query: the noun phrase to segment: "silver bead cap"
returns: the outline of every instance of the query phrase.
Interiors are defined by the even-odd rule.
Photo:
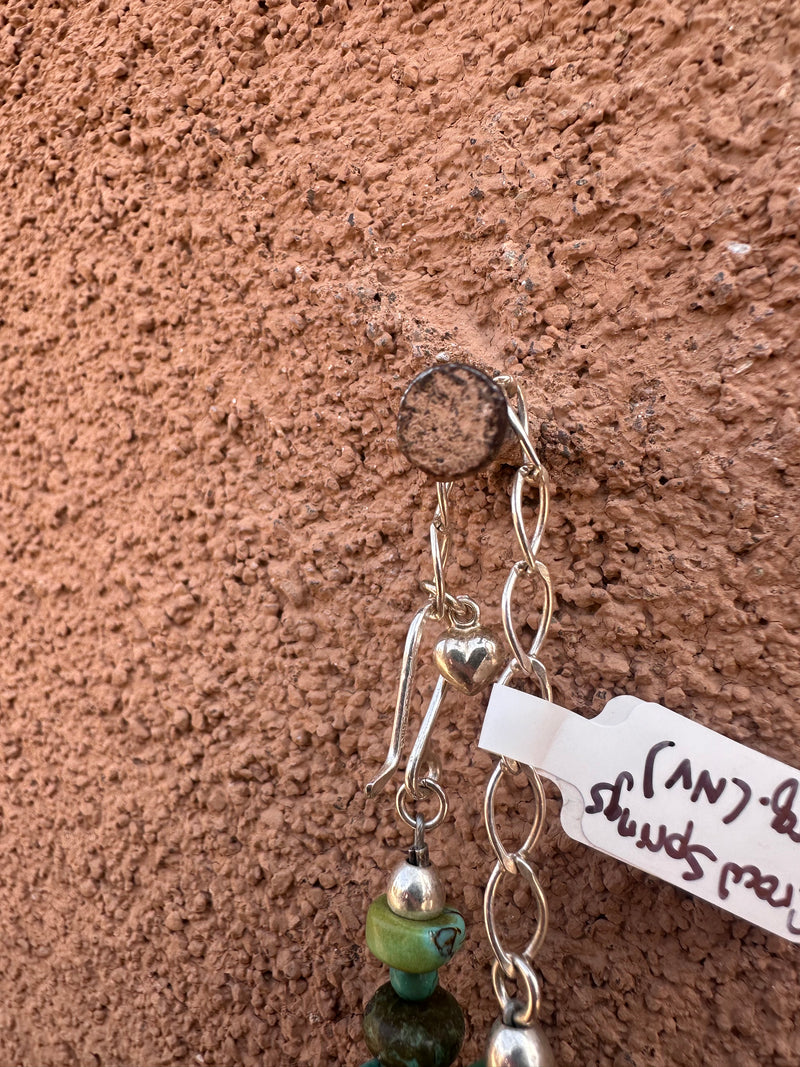
[[[413,864],[405,859],[395,869],[390,878],[387,890],[387,901],[390,909],[397,915],[414,920],[423,920],[436,917],[441,913],[445,905],[444,887],[436,869],[430,865],[425,866]]]
[[[505,1024],[502,1020],[496,1023],[490,1033],[485,1057],[486,1067],[555,1067],[555,1061],[551,1047],[541,1027],[536,1023],[526,1027],[516,1027]]]

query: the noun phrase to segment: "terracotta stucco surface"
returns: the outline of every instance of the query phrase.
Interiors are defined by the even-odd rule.
[[[5,1],[0,10],[0,585],[2,596],[0,675],[0,1063],[30,1067],[361,1064],[360,1009],[386,972],[363,948],[363,915],[405,842],[388,796],[367,802],[360,787],[383,760],[406,623],[423,598],[434,487],[397,452],[394,419],[404,384],[439,354],[514,374],[529,394],[534,435],[557,488],[544,550],[560,598],[546,659],[558,702],[588,714],[621,691],[655,700],[793,765],[800,735],[797,351],[800,15],[796,4],[771,0],[366,2]],[[542,1015],[561,1067],[791,1067],[800,1059],[798,948],[565,838],[554,793],[540,859],[551,909]],[[437,738],[454,814],[429,843],[455,903],[470,921],[467,945],[443,979],[468,1015],[463,1064],[472,1063],[495,1016],[479,905],[491,862],[479,810],[491,759],[477,749],[482,700],[448,702]],[[493,622],[513,549],[507,504],[510,468],[502,465],[455,487],[451,588],[476,594]],[[518,893],[505,916],[523,943],[532,902]]]

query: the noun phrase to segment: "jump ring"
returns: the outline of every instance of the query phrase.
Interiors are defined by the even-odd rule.
[[[457,629],[469,629],[480,624],[480,609],[477,603],[466,595],[459,595],[454,598],[456,606],[449,606],[449,613],[452,624]]]
[[[512,1024],[518,1026],[527,1026],[537,1020],[541,1005],[541,980],[538,974],[523,956],[513,953],[514,971],[514,979],[520,981],[526,993],[526,1003],[523,1010],[513,1010]],[[503,1013],[514,1002],[506,989],[503,970],[498,960],[494,960],[491,973],[493,988]]]
[[[439,810],[432,818],[424,822],[424,831],[433,830],[443,822],[448,812],[448,803],[446,795],[440,784],[432,779],[427,777],[421,779],[419,783],[422,793],[431,792],[435,794],[439,802]],[[408,811],[407,799],[408,791],[404,781],[398,788],[396,798],[396,808],[399,815],[407,825],[413,828],[417,826],[416,812]]]

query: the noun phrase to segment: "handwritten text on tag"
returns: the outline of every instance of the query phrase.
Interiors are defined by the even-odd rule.
[[[532,765],[558,784],[563,796],[562,823],[569,836],[691,892],[771,932],[800,944],[800,771],[739,744],[660,705],[625,696],[612,699],[595,719],[587,720],[559,706],[502,685],[494,685],[480,741],[483,749]]]

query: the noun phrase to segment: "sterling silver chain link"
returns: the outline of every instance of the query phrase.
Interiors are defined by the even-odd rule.
[[[536,872],[529,861],[543,830],[546,802],[541,778],[535,769],[504,757],[498,762],[488,782],[484,804],[484,819],[490,842],[497,859],[484,894],[484,916],[487,933],[495,958],[492,968],[493,987],[506,1022],[524,1027],[538,1019],[541,995],[541,982],[533,963],[546,935],[548,920],[547,902]],[[498,681],[503,685],[519,674],[536,679],[541,698],[551,700],[552,694],[545,666],[538,658],[551,622],[554,600],[550,574],[538,555],[549,512],[549,477],[530,441],[527,412],[523,395],[510,377],[504,376],[495,379],[503,388],[509,400],[509,418],[522,450],[524,461],[515,474],[511,492],[512,522],[523,558],[512,565],[503,592],[501,604],[504,633],[513,654]],[[526,881],[532,892],[535,911],[533,932],[522,951],[510,949],[501,938],[497,921],[498,895],[502,885],[514,877]],[[495,818],[495,799],[499,786],[521,776],[530,787],[533,796],[534,814],[529,832],[523,844],[516,850],[510,850],[501,841]],[[542,588],[543,600],[538,626],[530,650],[524,650],[514,626],[513,595],[517,582],[523,577],[529,577]],[[528,538],[523,512],[524,494],[528,486],[537,489],[538,508],[533,535]],[[512,998],[507,989],[506,980],[516,983],[518,996]]]

